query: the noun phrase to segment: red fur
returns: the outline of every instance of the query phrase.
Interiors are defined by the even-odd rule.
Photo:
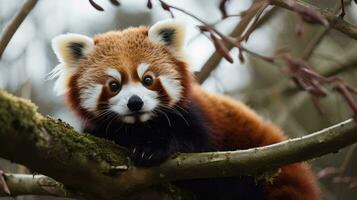
[[[191,93],[195,102],[199,104],[213,133],[217,150],[231,150],[244,149],[272,144],[286,139],[281,130],[274,126],[270,123],[262,119],[245,105],[239,102],[226,97],[207,93],[198,86],[195,83]],[[303,163],[297,163],[288,165],[282,167],[281,171],[272,183],[265,183],[265,190],[268,194],[268,200],[316,200],[320,199],[319,194],[319,190],[312,174],[308,166]]]
[[[77,83],[79,74],[73,75],[75,76],[70,77],[68,87],[69,90],[67,91],[65,96],[66,98],[66,102],[70,109],[76,112],[74,113],[81,118],[83,120],[88,117],[92,117],[92,114],[87,111],[81,107],[80,102],[79,95],[80,97],[79,90]]]

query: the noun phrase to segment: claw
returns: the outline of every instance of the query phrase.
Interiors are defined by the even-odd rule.
[[[148,158],[149,161],[153,156],[153,154],[151,154]]]

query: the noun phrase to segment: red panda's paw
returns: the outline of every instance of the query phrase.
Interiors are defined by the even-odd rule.
[[[130,154],[129,156],[131,160],[135,165],[140,166],[151,166],[156,165],[164,161],[170,157],[173,153],[171,148],[167,145],[165,144],[161,144],[159,145],[154,143],[148,142],[144,142],[134,145],[131,149]]]

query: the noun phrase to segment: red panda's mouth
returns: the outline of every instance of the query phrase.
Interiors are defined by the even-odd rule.
[[[149,112],[133,112],[125,115],[126,116],[139,117],[140,116]]]
[[[133,124],[134,123],[139,123],[139,122],[141,123],[146,121],[150,119],[152,115],[151,112],[134,112],[127,114],[122,117],[122,120],[127,123]]]

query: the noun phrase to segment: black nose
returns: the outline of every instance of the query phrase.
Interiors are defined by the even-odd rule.
[[[127,106],[131,111],[138,111],[142,108],[144,103],[140,97],[136,95],[134,95],[130,97],[128,101]]]

